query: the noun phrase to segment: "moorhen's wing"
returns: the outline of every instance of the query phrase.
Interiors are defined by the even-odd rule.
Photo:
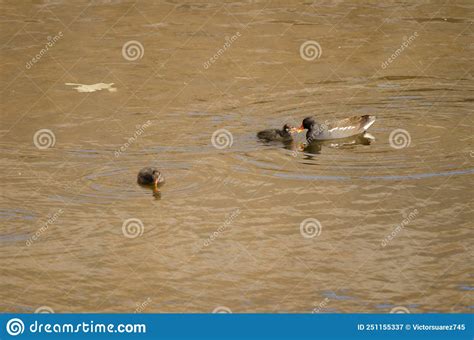
[[[365,131],[372,125],[375,120],[374,116],[365,115],[363,116],[354,116],[340,120],[329,123],[327,126],[321,125],[324,127],[319,135],[317,139],[334,139],[345,138],[363,133]]]

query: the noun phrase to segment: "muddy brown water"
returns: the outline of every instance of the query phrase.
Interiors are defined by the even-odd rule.
[[[473,171],[473,4],[469,2],[449,3],[401,2],[385,4],[333,1],[295,3],[256,1],[249,2],[205,3],[109,1],[2,1],[0,2],[1,76],[0,176],[2,184],[0,200],[0,311],[33,312],[43,306],[58,312],[218,312],[391,312],[472,312]],[[280,127],[287,122],[297,126],[305,116],[314,115],[323,121],[365,114],[378,116],[370,131],[375,140],[328,141],[302,150],[303,134],[291,145],[258,142],[255,136],[258,130]],[[147,164],[159,167],[167,178],[159,197],[136,184],[136,172]]]

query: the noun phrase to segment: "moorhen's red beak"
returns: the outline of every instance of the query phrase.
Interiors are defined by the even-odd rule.
[[[299,133],[305,130],[304,126],[302,125],[298,128],[296,128],[296,131]]]

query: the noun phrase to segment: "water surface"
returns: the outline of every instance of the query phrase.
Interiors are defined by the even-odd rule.
[[[32,312],[42,305],[59,312],[210,312],[221,306],[237,312],[389,312],[395,307],[405,307],[411,312],[472,312],[472,270],[473,218],[472,214],[473,152],[472,4],[396,2],[388,4],[330,1],[288,4],[273,2],[198,3],[130,1],[58,1],[4,2],[0,4],[1,73],[0,177],[3,183],[0,198],[0,311]],[[375,141],[324,142],[302,150],[303,134],[291,145],[257,142],[255,132],[289,123],[299,125],[305,116],[315,115],[322,121],[366,114],[378,116],[370,131]],[[159,166],[167,179],[159,197],[136,184],[136,172],[147,165]],[[300,46],[311,39],[320,45],[319,58],[307,61],[300,56]],[[221,150],[211,143],[213,132],[224,128],[230,144]],[[404,129],[406,147],[392,147],[390,136],[395,129]],[[124,237],[123,224],[140,220],[135,238]],[[131,41],[139,42],[137,55],[124,55],[122,47]],[[320,223],[306,235],[299,226],[310,218]],[[33,136],[43,128],[52,131],[41,144]],[[53,46],[41,54],[48,41]],[[408,47],[396,52],[407,41]]]

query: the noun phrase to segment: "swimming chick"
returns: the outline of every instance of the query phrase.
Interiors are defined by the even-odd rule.
[[[292,132],[296,132],[296,129],[292,127],[288,124],[285,124],[281,130],[279,129],[269,129],[258,132],[257,135],[258,138],[264,141],[291,141],[292,139]]]
[[[157,190],[158,186],[159,185],[164,183],[165,181],[164,177],[160,171],[156,168],[152,167],[146,167],[142,169],[138,172],[137,179],[137,183],[141,185],[148,186],[154,185],[153,186],[154,190]]]

